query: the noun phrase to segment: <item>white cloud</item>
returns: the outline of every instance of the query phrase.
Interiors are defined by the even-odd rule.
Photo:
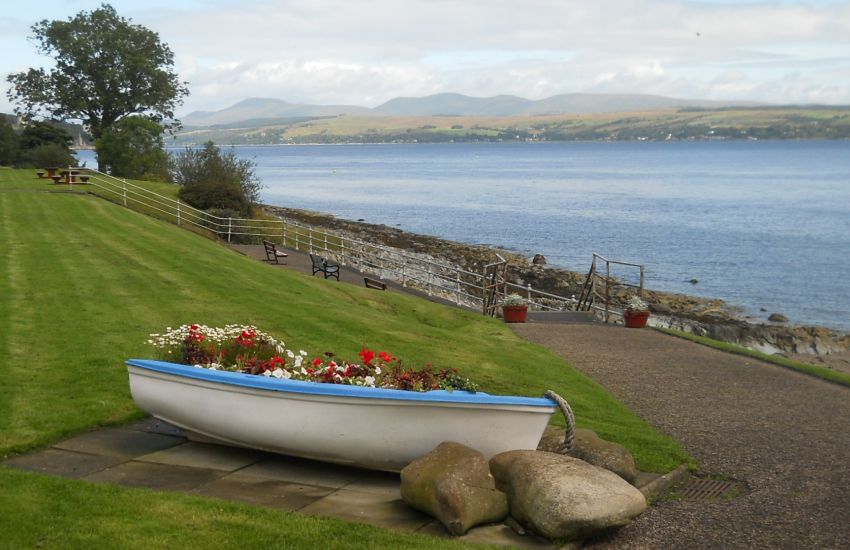
[[[113,4],[121,14],[157,31],[175,52],[180,76],[189,82],[192,93],[181,113],[197,109],[218,109],[248,97],[265,96],[294,101],[375,105],[396,96],[454,91],[474,95],[514,94],[535,99],[566,92],[595,91],[664,94],[682,97],[762,100],[781,103],[802,102],[850,103],[850,2],[691,2],[667,0],[600,0],[595,2],[544,0],[403,0],[314,0],[309,2],[282,0],[195,0],[192,4],[160,2],[147,6],[116,0]],[[81,1],[68,1],[67,16],[90,7]],[[10,73],[20,55],[10,54],[3,68]],[[23,50],[32,46],[16,36]]]

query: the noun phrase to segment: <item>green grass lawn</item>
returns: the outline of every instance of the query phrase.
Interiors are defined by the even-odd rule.
[[[145,343],[148,333],[194,321],[208,324],[251,323],[314,355],[329,350],[353,359],[362,345],[385,349],[413,363],[458,368],[488,392],[538,396],[552,388],[572,403],[580,426],[593,428],[603,437],[626,444],[643,470],[665,472],[690,459],[676,442],[652,429],[592,381],[547,350],[521,340],[499,321],[407,296],[326,281],[247,259],[210,240],[92,196],[38,192],[52,187],[34,178],[34,171],[0,170],[0,354],[0,457],[27,451],[90,428],[127,421],[140,416],[130,397],[123,360],[154,355]],[[164,545],[227,546],[244,539],[251,546],[271,546],[269,540],[292,541],[289,546],[334,545],[335,533],[351,531],[374,547],[428,547],[428,538],[400,536],[386,531],[211,500],[62,480],[0,468],[0,517],[17,519],[0,522],[0,541],[15,540],[14,546],[34,546],[43,539],[76,546],[101,546],[116,536],[120,546]],[[164,522],[166,534],[156,539],[156,527]]]

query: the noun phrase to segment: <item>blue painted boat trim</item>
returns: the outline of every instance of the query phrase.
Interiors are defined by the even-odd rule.
[[[154,360],[128,359],[125,364],[140,368],[172,375],[230,385],[274,391],[316,395],[392,400],[431,402],[444,402],[470,404],[545,407],[553,410],[557,405],[550,399],[515,396],[498,396],[480,392],[453,391],[437,390],[425,392],[416,392],[410,391],[290,380],[226,371],[220,371]]]

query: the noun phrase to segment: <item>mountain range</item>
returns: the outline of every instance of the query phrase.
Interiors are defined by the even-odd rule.
[[[712,108],[761,106],[766,104],[756,102],[692,100],[652,95],[632,94],[562,94],[539,100],[532,100],[510,95],[501,95],[490,97],[473,97],[455,93],[442,93],[423,97],[398,97],[374,108],[348,105],[329,105],[297,104],[271,98],[248,98],[220,111],[195,111],[183,117],[182,122],[185,127],[204,127],[226,125],[249,121],[254,125],[261,121],[271,119],[316,118],[334,116],[483,116],[494,117],[623,112],[685,107]]]

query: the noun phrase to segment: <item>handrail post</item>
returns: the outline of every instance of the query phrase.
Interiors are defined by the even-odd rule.
[[[430,263],[428,263],[428,267],[427,272],[428,276],[427,281],[428,279],[428,296],[431,297],[433,293],[432,278],[432,267]]]
[[[459,270],[455,270],[456,274],[456,305],[460,306],[461,296],[461,277],[460,272]]]
[[[180,226],[181,224],[181,219],[180,202],[181,201],[177,200],[176,208],[177,218],[177,225]]]
[[[340,247],[341,253],[340,251],[342,265],[345,266],[346,264],[345,242],[343,238],[340,238]]]
[[[126,180],[122,180],[123,182],[123,203],[124,207],[127,207],[127,184]]]
[[[228,234],[227,239],[229,244],[231,242],[232,224],[232,217],[228,217]]]
[[[609,321],[609,314],[610,292],[610,283],[611,279],[610,272],[610,262],[606,260],[606,270],[605,293],[605,322],[608,323]]]
[[[640,282],[638,296],[642,296],[644,288],[645,274],[644,266],[642,264],[639,269],[640,269]]]
[[[402,259],[401,272],[401,276],[402,280],[401,281],[402,287],[406,287],[406,256],[403,256]]]
[[[309,228],[308,231],[309,249],[311,254],[314,253],[313,242],[313,232],[312,228]]]
[[[287,235],[286,228],[287,230],[287,225],[285,221],[282,221],[282,240],[283,240],[282,244],[285,248],[287,245]]]
[[[532,286],[529,282],[527,285],[527,301],[529,306],[531,306],[532,302]]]

